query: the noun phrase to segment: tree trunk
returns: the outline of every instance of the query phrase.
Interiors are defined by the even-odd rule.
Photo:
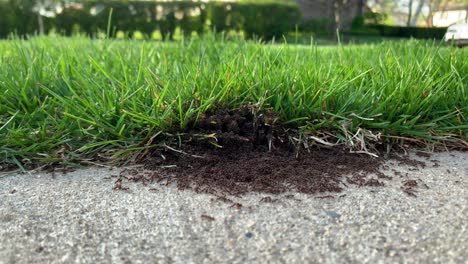
[[[436,0],[432,0],[428,3],[429,11],[427,16],[424,16],[424,13],[423,16],[425,21],[426,27],[432,27],[433,25],[433,14],[434,10],[437,10],[440,3],[440,1]]]
[[[356,17],[359,17],[363,15],[363,12],[365,4],[366,1],[364,0],[358,0],[358,4],[357,9]]]
[[[408,28],[411,24],[412,14],[412,10],[413,0],[409,0],[408,11],[409,11],[408,14],[407,26]]]
[[[466,8],[465,19],[465,23],[468,23],[468,7]]]
[[[416,10],[411,20],[411,26],[415,26],[417,25],[417,21],[421,12],[422,9],[425,3],[425,0],[420,0]]]
[[[41,16],[38,12],[37,16],[38,20],[39,35],[44,35],[45,31],[44,27],[44,23],[42,15]]]
[[[335,9],[335,1],[337,0],[330,0],[326,2],[327,14],[328,19],[329,17],[329,22],[328,29],[330,36],[334,36],[336,33],[336,28]]]
[[[342,18],[343,4],[343,0],[334,0],[334,14],[335,24],[335,28],[334,33],[333,31],[335,41],[339,42],[340,40],[340,33],[342,30],[343,23]]]

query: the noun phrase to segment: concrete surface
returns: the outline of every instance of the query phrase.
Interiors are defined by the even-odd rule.
[[[243,205],[240,209],[206,195],[178,191],[173,187],[145,187],[139,184],[127,184],[129,191],[112,191],[114,179],[108,177],[118,173],[107,169],[88,168],[64,175],[55,174],[13,175],[0,178],[0,263],[227,263],[306,263],[468,263],[468,153],[453,152],[433,154],[425,169],[416,170],[390,162],[386,173],[394,177],[383,187],[351,187],[341,194],[332,194],[333,198],[320,198],[325,195],[308,195],[294,194],[294,199],[283,195],[271,198],[280,200],[273,203],[258,202],[266,195],[253,194],[233,200]],[[407,179],[419,180],[415,198],[406,194],[400,188]],[[392,169],[401,172],[402,176],[395,176]]]

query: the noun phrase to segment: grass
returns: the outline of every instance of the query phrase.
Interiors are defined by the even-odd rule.
[[[319,143],[352,143],[356,137],[381,135],[381,141],[388,142],[402,138],[427,143],[459,143],[465,146],[468,135],[467,109],[468,103],[468,49],[456,49],[429,42],[412,41],[389,42],[373,45],[327,47],[286,45],[266,45],[242,41],[225,41],[210,35],[202,39],[172,43],[123,40],[91,40],[84,38],[41,37],[28,40],[0,41],[0,165],[5,169],[12,165],[24,168],[33,164],[72,163],[101,160],[128,161],[161,142],[168,132],[175,135],[203,113],[220,105],[234,108],[246,104],[256,104],[262,108],[271,108],[281,117],[281,121],[297,128]]]

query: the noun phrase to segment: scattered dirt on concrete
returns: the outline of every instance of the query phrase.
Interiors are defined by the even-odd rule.
[[[404,193],[408,194],[410,196],[417,197],[416,193],[418,192],[414,189],[418,186],[418,182],[415,180],[407,180],[405,181],[404,181],[402,186],[401,187]]]
[[[224,152],[227,149],[198,149],[194,152],[185,152],[201,156],[202,158],[189,156],[191,154],[180,154],[166,159],[167,164],[172,167],[159,169],[152,167],[153,173],[151,178],[161,182],[171,183],[175,182],[179,189],[192,189],[197,192],[216,193],[222,193],[232,195],[237,195],[249,192],[280,193],[293,190],[305,193],[330,192],[339,192],[342,188],[342,178],[346,175],[352,175],[350,179],[360,179],[352,183],[363,186],[376,185],[375,180],[367,180],[366,175],[370,173],[377,173],[380,162],[369,157],[365,157],[348,154],[343,151],[333,150],[319,150],[301,153],[297,158],[294,153],[278,151],[266,151],[245,149],[241,147],[235,151]]]
[[[392,155],[390,155],[390,158],[395,160],[398,161],[398,165],[403,166],[409,166],[410,168],[410,170],[417,170],[420,168],[424,168],[426,167],[426,163],[422,161],[417,160],[408,158],[407,156],[403,156],[392,153]],[[416,153],[420,153],[422,152],[418,152]],[[417,154],[416,154],[417,156],[419,155]]]
[[[261,197],[260,202],[267,203],[275,203],[279,202],[279,199],[274,199],[269,196],[267,196],[262,198]]]
[[[431,155],[428,153],[419,151],[415,153],[416,156],[428,159],[430,159]]]
[[[402,182],[402,186],[400,187],[404,193],[405,193],[410,196],[415,197],[417,197],[417,188],[419,187],[423,187],[427,189],[429,189],[429,186],[419,179],[410,179]]]
[[[215,218],[211,216],[204,214],[202,214],[201,217],[203,220],[210,221],[215,221]]]
[[[303,193],[340,192],[347,182],[361,186],[380,186],[385,185],[380,180],[367,178],[368,174],[383,175],[378,169],[384,160],[361,154],[351,154],[339,149],[297,148],[291,142],[291,136],[297,136],[297,132],[279,125],[278,119],[270,112],[260,112],[250,107],[242,107],[234,110],[219,111],[201,116],[194,126],[181,136],[179,142],[173,142],[153,153],[145,163],[145,170],[134,169],[123,171],[121,175],[130,180],[144,183],[157,182],[164,184],[176,184],[179,189],[184,190],[190,189],[202,193],[210,193],[222,198],[228,195],[240,195],[251,192],[274,194],[295,191]],[[117,182],[116,189],[122,189],[121,182]]]

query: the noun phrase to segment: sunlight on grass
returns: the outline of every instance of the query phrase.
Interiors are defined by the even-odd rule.
[[[191,120],[210,109],[222,105],[234,108],[246,104],[257,104],[264,108],[272,108],[284,122],[308,132],[326,130],[344,139],[343,126],[352,133],[362,128],[389,136],[398,136],[436,142],[458,139],[466,140],[468,133],[466,114],[468,106],[468,50],[443,47],[436,43],[412,41],[404,42],[386,42],[376,45],[325,47],[310,46],[266,45],[242,41],[225,41],[210,35],[202,39],[170,43],[123,40],[91,40],[83,37],[67,38],[54,37],[34,38],[30,41],[16,40],[0,42],[0,153],[3,164],[28,164],[34,162],[72,162],[86,158],[108,157],[129,159],[137,152],[149,147],[145,144],[154,136],[162,132],[178,132],[183,130]]]

